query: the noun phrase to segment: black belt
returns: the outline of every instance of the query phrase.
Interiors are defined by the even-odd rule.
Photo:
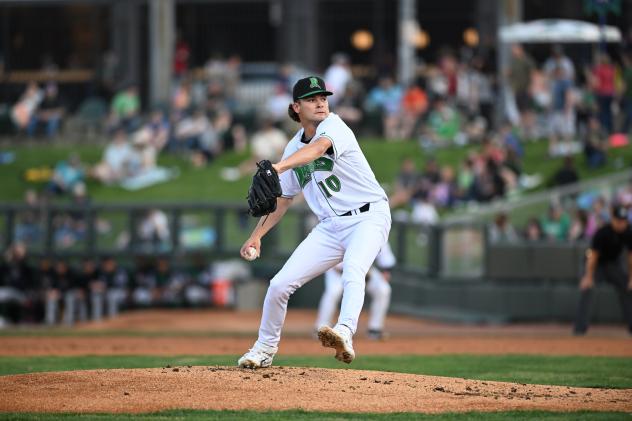
[[[339,216],[349,216],[353,214],[363,213],[368,211],[370,207],[370,203],[366,203],[366,204],[356,210],[350,211],[349,211]]]

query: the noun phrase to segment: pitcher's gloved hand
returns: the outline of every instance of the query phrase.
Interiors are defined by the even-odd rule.
[[[273,168],[272,163],[268,160],[263,160],[257,163],[258,168],[253,177],[252,183],[249,189],[247,198],[248,200],[249,214],[255,217],[260,217],[266,215],[275,211],[277,204],[277,198],[281,196],[281,187],[277,171]]]

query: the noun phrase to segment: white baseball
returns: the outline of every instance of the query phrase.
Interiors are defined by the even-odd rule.
[[[256,248],[255,248],[251,246],[246,250],[246,257],[245,255],[246,260],[252,261],[258,257]]]

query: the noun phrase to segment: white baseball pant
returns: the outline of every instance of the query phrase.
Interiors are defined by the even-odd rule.
[[[391,287],[388,281],[384,277],[381,271],[374,267],[370,268],[368,281],[366,287],[367,292],[371,297],[371,303],[369,314],[368,329],[382,331],[390,302],[391,292]],[[337,267],[328,270],[325,274],[325,288],[319,304],[316,328],[325,325],[329,325],[335,314],[341,297],[343,293],[342,274],[338,271]]]
[[[343,295],[338,324],[345,325],[355,334],[357,327],[357,323],[364,301],[365,277],[383,244],[387,241],[391,223],[388,201],[372,202],[369,211],[350,215],[323,219],[299,245],[279,272],[272,278],[264,301],[258,342],[266,346],[276,348],[279,342],[286,314],[289,297],[304,284],[342,261],[343,267],[342,283],[343,287]]]

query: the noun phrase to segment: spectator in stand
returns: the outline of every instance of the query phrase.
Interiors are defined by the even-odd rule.
[[[53,272],[54,260],[49,256],[45,255],[38,260],[36,268],[34,269],[35,285],[39,290],[38,295],[38,299],[40,302],[41,309],[38,309],[38,319],[48,323],[47,313],[48,307],[47,299],[49,293],[53,287]],[[53,322],[49,324],[55,323]]]
[[[239,54],[234,53],[229,56],[226,62],[226,71],[224,77],[224,89],[229,108],[233,111],[235,110],[237,98],[237,90],[241,82],[241,69],[242,59]]]
[[[624,88],[622,98],[622,102],[624,113],[624,120],[621,132],[629,135],[632,128],[632,52],[627,53],[623,54],[623,82]]]
[[[530,112],[532,108],[530,91],[532,74],[536,69],[536,64],[530,55],[526,53],[522,45],[514,43],[511,47],[511,61],[506,75],[514,97],[517,108],[520,114],[520,125],[524,128],[526,114]]]
[[[575,79],[575,68],[572,62],[565,54],[562,46],[556,43],[551,50],[551,56],[546,61],[544,65],[544,70],[552,81],[554,79],[563,80],[573,84]]]
[[[138,87],[134,84],[128,84],[125,88],[116,93],[112,100],[110,114],[108,118],[107,126],[110,132],[114,131],[119,128],[123,128],[129,133],[137,130],[141,123],[140,116],[140,100],[138,91]]]
[[[438,208],[451,208],[456,200],[456,195],[457,187],[455,177],[454,169],[447,165],[442,167],[441,171],[440,180],[433,185],[431,192],[431,200]]]
[[[509,150],[513,150],[518,158],[522,158],[524,155],[524,148],[522,144],[521,139],[515,131],[513,127],[509,121],[505,121],[500,127],[498,133],[499,143],[504,149]]]
[[[565,155],[572,152],[572,141],[575,134],[575,102],[573,94],[573,90],[575,77],[575,70],[571,61],[564,53],[560,45],[553,46],[551,57],[545,62],[544,70],[551,83],[552,110],[550,116],[551,135],[550,138],[550,152],[551,156]]]
[[[597,56],[597,63],[587,75],[597,100],[598,108],[599,122],[608,135],[613,133],[613,127],[612,104],[615,93],[615,68],[609,56],[606,52],[600,52]]]
[[[157,158],[158,152],[152,143],[152,135],[149,130],[143,129],[135,133],[132,142],[132,153],[128,163],[128,177],[135,177],[149,172],[155,169],[157,165]]]
[[[168,217],[165,212],[156,208],[154,208],[149,210],[141,221],[138,227],[138,234],[141,247],[154,251],[158,250],[163,251],[171,246],[169,242],[171,237]]]
[[[52,272],[52,288],[47,292],[46,307],[46,323],[50,325],[57,323],[57,316],[59,305],[59,301],[63,298],[63,323],[67,325],[72,325],[75,320],[75,315],[78,309],[80,320],[87,320],[87,310],[85,298],[85,293],[79,284],[76,274],[64,259],[59,259],[55,261]]]
[[[272,118],[274,126],[282,127],[287,120],[287,105],[293,101],[292,97],[286,87],[281,81],[276,85],[274,94],[267,98],[265,105],[265,111],[262,112],[268,117]]]
[[[632,230],[629,225],[628,216],[628,209],[624,206],[616,205],[612,207],[610,223],[599,229],[595,234],[586,255],[585,272],[579,283],[580,299],[573,331],[575,335],[584,335],[587,331],[589,326],[595,281],[600,282],[607,282],[613,286],[619,297],[625,322],[629,333],[632,335]],[[624,259],[622,259],[624,247],[628,250]],[[627,262],[627,270],[623,267],[622,260]]]
[[[491,124],[493,103],[495,96],[492,90],[491,83],[488,76],[483,73],[484,62],[482,57],[478,55],[469,60],[465,59],[459,66],[457,90],[457,104],[464,116],[463,126],[454,141],[458,144],[463,144],[480,141],[484,136],[488,128]]]
[[[24,92],[11,110],[11,118],[16,128],[20,130],[26,130],[39,105],[43,98],[43,93],[36,82],[32,81],[28,83]]]
[[[221,81],[217,80],[210,80],[207,85],[205,103],[204,105],[206,114],[212,118],[214,118],[226,112],[231,113],[227,111],[229,106],[225,95],[224,88]]]
[[[364,118],[364,111],[362,106],[363,100],[363,91],[361,83],[354,81],[349,82],[343,95],[338,100],[336,108],[336,112],[355,133],[359,130]]]
[[[122,305],[127,305],[130,298],[130,289],[131,287],[128,272],[123,268],[119,267],[117,262],[112,256],[107,256],[102,261],[99,269],[100,279],[107,287],[106,299],[107,303],[107,315],[111,318],[117,316]]]
[[[629,180],[625,187],[621,188],[617,193],[616,198],[616,202],[629,207],[632,207],[632,180]]]
[[[37,291],[35,274],[27,259],[27,250],[25,245],[21,243],[14,243],[5,253],[5,258],[0,267],[0,323],[4,323],[4,317],[8,318],[12,323],[18,323],[24,321],[33,321],[34,317],[34,310],[36,302],[36,296],[35,292]]]
[[[536,242],[543,241],[545,238],[543,230],[539,220],[535,217],[530,217],[527,223],[524,230],[524,238],[529,242]]]
[[[445,95],[448,99],[453,100],[457,94],[458,84],[458,72],[459,64],[457,59],[451,51],[445,51],[440,54],[438,61],[438,67],[446,85]]]
[[[436,97],[428,117],[427,126],[422,131],[422,147],[427,148],[432,148],[436,147],[447,146],[456,140],[461,128],[461,119],[459,113],[456,109],[449,105],[444,97]]]
[[[63,160],[57,163],[54,169],[53,174],[48,186],[47,190],[56,195],[63,195],[71,193],[76,185],[84,181],[85,171],[77,153],[71,153],[71,154],[68,160]]]
[[[434,205],[431,201],[428,192],[424,190],[420,190],[414,194],[412,199],[411,222],[427,225],[436,225],[439,221],[439,215]]]
[[[43,217],[40,207],[40,199],[36,191],[32,189],[28,189],[25,193],[24,203],[27,207],[27,210],[18,213],[16,217],[16,222],[14,235],[17,242],[24,243],[25,245],[37,243],[40,239],[43,231]]]
[[[489,243],[514,243],[519,241],[519,236],[510,221],[506,212],[500,212],[496,214],[492,223],[488,225],[487,235]]]
[[[191,53],[189,45],[183,37],[181,32],[182,31],[178,30],[176,36],[176,41],[174,54],[173,59],[173,72],[176,79],[179,80],[187,74],[189,66],[189,61]]]
[[[135,266],[136,268],[134,275],[134,284],[132,292],[132,301],[135,306],[147,307],[158,303],[160,297],[157,288],[157,282],[153,272],[153,265],[148,261],[138,261]]]
[[[132,147],[128,141],[127,132],[123,129],[118,129],[114,134],[113,138],[106,148],[101,162],[95,165],[92,170],[92,176],[98,180],[106,184],[113,184],[124,180],[130,173],[130,165],[134,156],[134,152]]]
[[[158,153],[168,144],[171,128],[169,120],[165,114],[161,109],[156,109],[151,113],[149,121],[145,124],[141,130],[143,130],[147,132],[149,143]]]
[[[551,186],[562,186],[575,183],[579,181],[579,175],[575,166],[573,156],[566,156],[563,161],[563,165],[556,171],[550,183]]]
[[[402,102],[402,109],[401,116],[398,127],[395,132],[397,138],[404,139],[408,139],[412,137],[421,122],[422,118],[428,110],[428,99],[426,94],[422,87],[422,82],[418,81],[410,86],[406,90],[403,95]]]
[[[475,176],[474,173],[474,157],[469,156],[463,160],[459,169],[456,182],[456,190],[455,195],[457,200],[466,202],[473,199],[472,192],[472,188]]]
[[[226,108],[216,115],[213,121],[213,126],[217,132],[221,151],[230,151],[243,152],[247,146],[247,136],[244,127],[240,124],[235,124],[233,121],[233,115]]]
[[[244,176],[253,174],[256,169],[256,163],[262,160],[268,160],[272,162],[277,162],[281,159],[284,150],[289,140],[287,134],[273,125],[273,117],[264,115],[261,119],[261,126],[259,130],[253,134],[251,142],[251,157],[240,164],[237,168],[231,167],[223,168],[221,174],[222,178],[228,181],[234,181]]]
[[[403,205],[407,205],[411,203],[411,200],[421,177],[416,168],[415,161],[409,157],[404,157],[400,164],[400,169],[395,181],[393,191],[389,198],[389,203],[392,209]]]
[[[343,53],[336,53],[332,56],[330,65],[327,69],[324,75],[324,79],[327,89],[334,94],[329,98],[330,108],[336,112],[336,106],[346,90],[348,84],[352,81],[353,77],[351,71],[349,56]],[[287,104],[288,100],[284,103]]]
[[[158,297],[161,302],[165,304],[176,305],[182,304],[184,298],[183,295],[184,288],[187,280],[181,272],[173,268],[168,257],[164,256],[160,256],[157,260],[155,266],[155,273]]]
[[[217,52],[213,52],[205,63],[204,68],[205,76],[206,80],[210,83],[217,82],[221,85],[223,82],[223,78],[226,71],[226,63],[222,55]]]
[[[599,196],[592,201],[591,208],[588,214],[588,218],[586,230],[586,235],[590,238],[595,234],[597,230],[607,223],[609,219],[609,213],[605,198],[603,196]]]
[[[551,203],[546,215],[542,218],[541,222],[542,228],[546,238],[550,241],[566,241],[568,237],[570,226],[570,218],[559,203]]]
[[[79,280],[78,284],[82,286],[85,291],[89,292],[91,321],[100,321],[103,317],[106,288],[105,282],[101,279],[98,264],[92,257],[87,257],[82,260],[80,269],[77,275]]]
[[[588,237],[587,233],[588,215],[586,211],[578,207],[575,211],[573,218],[571,222],[569,231],[568,240],[572,242],[576,242],[585,241]]]
[[[496,198],[505,196],[506,187],[505,180],[502,178],[500,165],[492,158],[488,158],[475,162],[473,182],[471,188],[471,197],[480,202],[488,202]]]
[[[583,141],[583,150],[587,165],[591,168],[596,168],[601,167],[606,164],[607,158],[608,138],[607,134],[603,131],[599,121],[595,116],[589,117],[588,126]]]
[[[428,187],[437,184],[441,179],[441,174],[439,165],[435,157],[430,157],[426,160],[424,168],[421,173],[421,178],[428,183]]]
[[[178,152],[187,151],[209,151],[209,161],[215,154],[214,148],[217,148],[217,136],[211,122],[202,108],[197,108],[193,114],[182,119],[176,124],[173,137],[167,149]]]
[[[376,111],[380,113],[382,120],[383,134],[388,140],[396,138],[396,129],[400,116],[402,104],[403,91],[401,87],[395,83],[392,77],[388,76],[382,76],[379,80],[377,86],[370,90],[366,101],[365,108],[374,112]]]
[[[57,136],[61,125],[64,114],[64,106],[59,96],[57,84],[49,81],[44,90],[44,94],[43,98],[32,115],[27,127],[27,135],[32,138],[40,125],[44,126],[47,138],[53,138]]]
[[[176,116],[176,120],[185,116],[191,110],[193,103],[193,89],[191,80],[187,78],[178,83],[175,87],[171,97],[171,111]]]

